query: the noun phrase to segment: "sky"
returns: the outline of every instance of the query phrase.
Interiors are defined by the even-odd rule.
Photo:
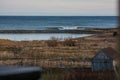
[[[117,14],[117,0],[0,0],[0,15],[18,15],[23,16],[21,15],[25,16],[23,15],[32,16],[116,16]]]

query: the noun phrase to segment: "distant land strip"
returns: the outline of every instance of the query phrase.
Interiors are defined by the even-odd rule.
[[[5,32],[5,34],[8,33],[19,33],[23,34],[22,33],[24,34],[27,33],[25,34],[30,33],[70,33],[83,34],[88,34],[101,33],[104,31],[109,31],[118,29],[116,28],[112,28],[102,29],[104,28],[99,29],[95,28],[97,29],[92,29],[78,30],[60,30],[56,29],[44,30],[0,30],[0,33],[4,34]]]

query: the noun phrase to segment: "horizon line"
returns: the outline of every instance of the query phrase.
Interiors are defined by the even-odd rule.
[[[57,16],[64,16],[62,17],[67,16],[69,16],[67,17],[72,16],[120,16],[118,15],[0,15],[1,16],[52,16],[50,17],[54,16],[52,17]]]

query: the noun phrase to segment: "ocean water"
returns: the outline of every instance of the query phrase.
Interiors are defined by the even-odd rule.
[[[35,30],[48,29],[52,28],[65,29],[77,29],[92,28],[115,28],[117,25],[117,17],[115,16],[0,16],[0,30]]]
[[[67,38],[77,38],[91,36],[94,34],[77,34],[63,33],[49,33],[51,34],[47,33],[39,33],[35,34],[31,33],[33,34],[0,34],[0,39],[6,39],[16,41],[26,41],[39,40],[48,40],[52,38],[52,37],[56,38],[60,40],[63,40]]]
[[[79,30],[77,29],[95,28],[115,28],[117,25],[117,17],[113,16],[0,16],[0,30],[38,30],[55,29],[63,30],[68,29],[75,29]],[[37,34],[33,33],[35,34],[0,34],[0,39],[7,39],[16,41],[39,40],[47,40],[51,38],[52,37],[60,38],[62,39],[70,37],[74,38],[90,36],[93,34],[73,34],[63,33],[65,34],[61,33],[56,34],[48,33],[50,34],[43,33],[39,34],[35,33]]]

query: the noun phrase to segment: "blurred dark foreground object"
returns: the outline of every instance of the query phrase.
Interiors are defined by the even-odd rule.
[[[117,32],[113,32],[113,37],[117,36]]]
[[[9,66],[0,66],[0,80],[40,80],[41,71],[42,71],[40,68],[36,67],[23,67]]]

